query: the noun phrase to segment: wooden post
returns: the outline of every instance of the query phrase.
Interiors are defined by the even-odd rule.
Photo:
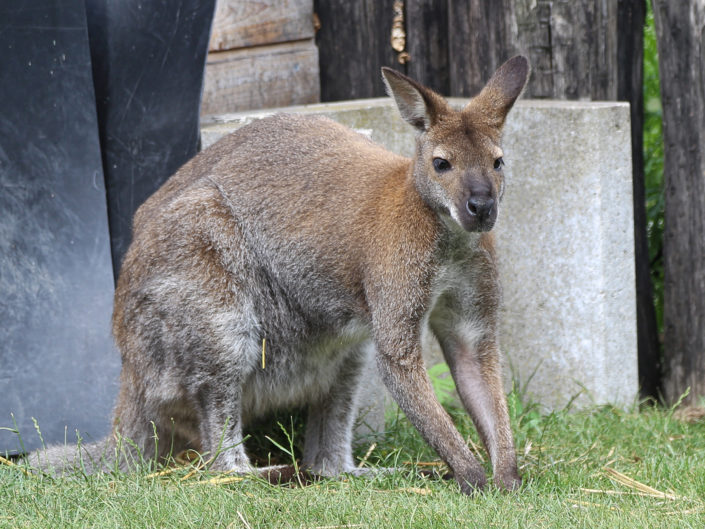
[[[616,100],[617,95],[617,0],[585,0],[578,2],[571,0],[514,0],[516,32],[515,46],[528,55],[534,67],[527,94],[530,97],[568,99]]]
[[[419,80],[427,86],[442,94],[447,95],[451,93],[450,87],[449,56],[448,52],[449,32],[448,5],[446,0],[422,0],[406,1],[406,22],[407,50],[409,54],[409,60],[407,64],[407,74],[413,78]]]
[[[690,387],[688,402],[697,402],[697,397],[705,395],[705,58],[703,54],[702,32],[705,27],[705,2],[701,0],[654,0],[653,5],[658,43],[663,113],[664,151],[665,225],[664,236],[664,323],[665,397],[673,403]]]
[[[314,10],[320,21],[320,28],[316,35],[319,52],[321,87],[321,101],[331,101],[384,96],[385,90],[381,75],[381,66],[388,66],[404,72],[404,67],[397,62],[397,54],[392,48],[390,42],[393,14],[393,0],[315,0]]]
[[[637,311],[637,327],[639,358],[639,377],[641,396],[658,398],[661,391],[661,364],[657,325],[653,299],[646,225],[645,188],[643,142],[644,109],[643,94],[643,28],[645,23],[646,5],[645,0],[619,0],[617,57],[618,100],[630,101],[633,179],[633,201],[635,232],[635,244]]]

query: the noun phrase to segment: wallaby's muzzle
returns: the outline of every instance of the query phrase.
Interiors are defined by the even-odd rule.
[[[464,230],[471,232],[484,232],[489,231],[493,228],[496,221],[499,202],[495,197],[494,185],[487,179],[476,173],[470,172],[465,175],[465,181],[461,191],[455,200],[456,220]]]
[[[491,230],[494,226],[497,216],[497,211],[496,202],[491,196],[477,196],[473,195],[462,202],[457,209],[460,218],[458,219],[459,223],[464,230],[471,232],[486,232]]]
[[[488,198],[472,196],[466,203],[466,208],[469,214],[475,217],[480,225],[483,225],[489,221],[494,222],[495,210],[494,206],[495,202],[491,197]]]

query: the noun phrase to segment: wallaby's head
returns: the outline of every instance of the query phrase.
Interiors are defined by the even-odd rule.
[[[402,117],[417,130],[416,158],[413,170],[417,188],[423,198],[435,211],[449,216],[466,231],[490,231],[496,221],[499,203],[504,190],[502,150],[500,146],[501,135],[506,116],[526,84],[529,74],[529,63],[525,57],[516,56],[505,63],[498,69],[481,92],[460,111],[453,110],[444,98],[413,80],[389,68],[382,69],[387,91],[395,100]]]

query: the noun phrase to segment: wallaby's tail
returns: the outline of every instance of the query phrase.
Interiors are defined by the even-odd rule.
[[[120,464],[116,465],[117,457],[116,444],[110,435],[102,440],[91,443],[56,445],[51,446],[31,452],[25,459],[29,466],[55,475],[90,474],[98,472],[106,472],[120,468]]]

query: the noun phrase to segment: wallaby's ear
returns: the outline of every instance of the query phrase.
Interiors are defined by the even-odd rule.
[[[464,112],[480,112],[486,116],[488,123],[496,127],[502,127],[508,113],[526,85],[529,78],[530,68],[528,59],[523,56],[515,56],[500,66],[479,94],[465,107]]]
[[[388,95],[394,98],[399,111],[403,119],[421,132],[426,131],[435,121],[439,113],[446,110],[447,104],[443,98],[434,92],[406,76],[388,67],[382,67],[382,73]]]

